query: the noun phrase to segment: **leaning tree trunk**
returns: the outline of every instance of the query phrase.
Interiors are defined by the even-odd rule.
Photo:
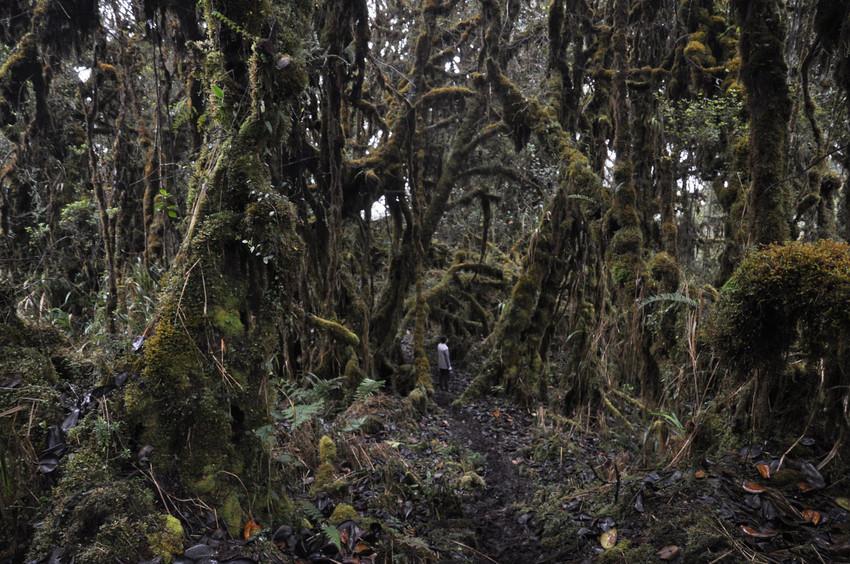
[[[292,106],[307,80],[302,66],[296,63],[301,32],[295,25],[308,26],[309,8],[305,2],[284,10],[288,19],[277,21],[262,2],[213,1],[203,2],[211,48],[206,63],[210,107],[217,124],[208,131],[205,151],[197,166],[193,189],[193,210],[187,234],[164,291],[153,328],[144,346],[140,380],[127,388],[125,398],[128,414],[141,443],[153,446],[151,472],[176,480],[191,495],[206,500],[234,533],[241,525],[246,507],[239,481],[257,485],[267,470],[256,430],[270,422],[270,409],[275,399],[269,369],[282,346],[280,335],[285,335],[300,245],[294,231],[294,214],[288,199],[273,190],[263,155],[269,142],[287,138]],[[286,504],[273,493],[267,508],[273,515]],[[291,64],[277,64],[284,55],[293,55]]]
[[[568,271],[582,272],[587,254],[584,248],[592,242],[579,204],[579,200],[601,196],[601,181],[591,170],[589,161],[574,145],[570,136],[560,125],[557,112],[536,100],[525,98],[514,84],[504,75],[495,58],[498,51],[498,24],[501,20],[497,3],[487,0],[482,3],[487,30],[485,40],[488,45],[487,77],[502,106],[503,119],[511,131],[516,147],[523,147],[533,132],[542,149],[550,154],[559,165],[559,182],[556,194],[543,213],[540,224],[531,239],[521,272],[512,290],[511,296],[486,344],[494,350],[481,374],[471,385],[466,395],[481,393],[490,385],[496,384],[525,402],[546,395],[546,359],[550,337],[555,325],[558,300]]]

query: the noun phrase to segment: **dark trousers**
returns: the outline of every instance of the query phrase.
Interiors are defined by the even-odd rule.
[[[441,368],[439,370],[439,376],[438,387],[447,391],[449,387],[449,380],[450,370]]]

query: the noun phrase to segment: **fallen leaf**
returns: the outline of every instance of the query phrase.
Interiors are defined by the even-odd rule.
[[[798,487],[798,488],[801,492],[806,493],[811,491],[815,489],[815,487],[805,481],[801,481],[797,483]]]
[[[747,535],[756,538],[769,538],[775,536],[777,533],[777,531],[770,529],[757,529],[753,527],[746,525],[741,525],[741,530]]]
[[[495,408],[491,413],[491,414],[494,418],[498,418],[501,416],[501,412],[499,408]]]
[[[697,479],[702,479],[706,478],[706,473],[703,469],[699,469],[695,471],[694,476]]]
[[[814,465],[806,461],[800,462],[800,471],[804,476],[806,482],[810,485],[812,489],[821,489],[826,486],[826,482],[822,475]]]
[[[762,478],[766,479],[770,479],[771,476],[770,467],[768,464],[762,463],[756,465],[757,469]]]
[[[673,560],[679,556],[681,552],[680,548],[675,545],[669,545],[660,549],[657,553],[659,559],[665,561]]]
[[[613,548],[617,543],[617,528],[612,528],[602,533],[599,538],[600,545],[607,550]]]
[[[850,511],[850,498],[843,497],[835,498],[835,502],[838,506],[847,511]]]
[[[750,481],[744,481],[742,485],[743,489],[749,493],[754,494],[759,494],[765,492],[766,488],[760,484]]]
[[[810,523],[816,526],[820,524],[822,520],[822,514],[818,511],[811,509],[806,509],[801,512],[802,517],[805,522]]]
[[[250,520],[245,524],[243,531],[243,539],[248,540],[256,534],[260,532],[262,528],[257,522],[252,519],[248,519]]]

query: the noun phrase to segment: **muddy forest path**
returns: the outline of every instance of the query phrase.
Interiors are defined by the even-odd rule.
[[[480,398],[460,406],[451,404],[462,393],[469,381],[467,374],[457,373],[452,376],[449,391],[436,390],[434,399],[441,410],[440,415],[449,441],[457,446],[480,454],[481,468],[480,474],[486,484],[477,497],[463,507],[465,517],[473,523],[476,536],[476,546],[462,547],[467,557],[482,563],[503,563],[526,562],[530,564],[562,561],[562,555],[547,555],[530,526],[534,514],[527,510],[533,503],[533,482],[519,472],[532,441],[534,421],[528,412],[505,398]]]

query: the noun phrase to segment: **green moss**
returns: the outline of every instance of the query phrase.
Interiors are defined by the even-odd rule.
[[[802,405],[806,399],[817,402],[811,409],[824,410],[827,415],[821,419],[828,433],[834,432],[837,424],[844,420],[840,394],[835,392],[850,369],[844,343],[850,338],[850,248],[847,244],[825,240],[812,244],[795,242],[784,245],[773,245],[749,254],[722,289],[719,302],[712,318],[709,340],[739,378],[749,378],[754,370],[767,375],[751,393],[759,398],[759,414],[766,419],[765,410],[770,403],[772,409]],[[785,356],[793,349],[814,364],[823,362],[824,381],[818,384],[816,379],[802,379],[798,384],[784,375]],[[817,389],[829,390],[820,396]]]
[[[458,481],[458,487],[462,489],[482,489],[486,488],[486,483],[483,477],[473,471],[467,471],[462,475]]]
[[[245,515],[236,493],[231,493],[225,500],[218,512],[219,517],[225,525],[230,535],[237,539],[240,536]]]
[[[648,267],[653,280],[658,284],[660,291],[668,293],[674,292],[678,288],[680,275],[678,264],[674,258],[669,254],[665,252],[660,252],[653,255],[649,262]]]
[[[692,446],[695,458],[713,458],[725,455],[737,447],[740,441],[735,435],[729,421],[728,415],[707,410],[701,418],[695,431]]]
[[[328,435],[324,435],[320,438],[318,447],[319,455],[319,459],[321,463],[333,464],[335,462],[337,454],[337,449],[333,440]]]
[[[221,306],[215,306],[212,310],[212,324],[225,335],[229,337],[233,337],[241,335],[245,329],[240,317],[238,310],[232,309],[227,309]]]
[[[718,528],[714,517],[706,514],[693,514],[694,521],[685,527],[687,538],[682,556],[682,562],[711,562],[728,553],[728,539],[724,535],[723,531]]]
[[[336,478],[336,471],[333,465],[325,462],[320,464],[315,474],[315,478],[310,490],[313,495],[320,493],[337,494],[343,493],[348,488],[348,483],[343,479]]]
[[[360,339],[358,335],[346,327],[340,322],[324,319],[314,315],[309,315],[308,320],[311,324],[318,328],[328,332],[330,335],[343,344],[351,346],[356,348],[360,346]]]
[[[147,535],[148,543],[150,551],[154,556],[159,557],[166,563],[173,562],[173,554],[179,554],[183,552],[183,543],[184,533],[182,525],[179,520],[171,515],[161,515],[156,524],[156,530]]]
[[[711,52],[703,43],[695,39],[691,39],[686,46],[684,50],[686,56],[695,62],[701,65],[706,66],[717,61],[712,57]]]
[[[328,521],[333,525],[338,525],[348,520],[359,521],[360,517],[357,511],[350,505],[345,503],[341,503],[336,506]]]
[[[150,553],[148,533],[156,529],[156,513],[153,500],[153,495],[140,479],[122,479],[116,481],[111,473],[96,473],[88,479],[81,467],[66,470],[73,478],[63,477],[53,494],[53,507],[45,519],[42,527],[38,529],[29,555],[36,559],[48,553],[54,546],[64,546],[75,561],[94,564],[104,564],[122,561],[134,561],[138,556]],[[99,482],[105,476],[108,481]]]
[[[420,387],[415,387],[409,394],[407,399],[415,410],[420,413],[424,413],[427,411],[428,397],[425,391]]]
[[[784,55],[786,29],[785,20],[781,17],[779,5],[771,0],[753,0],[749,2],[735,2],[741,27],[740,51],[742,64],[739,74],[747,93],[747,106],[750,116],[750,160],[751,182],[749,198],[749,228],[751,240],[760,245],[788,240],[790,215],[788,182],[784,182],[786,170],[788,131],[793,106],[787,82],[787,66]]]
[[[626,255],[639,253],[643,243],[643,236],[639,227],[634,227],[626,227],[618,230],[612,239],[611,244],[611,250],[614,255]]]
[[[642,271],[643,264],[640,258],[632,255],[625,255],[621,256],[616,256],[612,259],[610,268],[613,281],[619,286],[634,284],[638,277]]]
[[[722,289],[719,307],[714,319],[713,340],[715,347],[727,357],[745,362],[746,367],[767,366],[778,360],[801,335],[802,343],[811,354],[828,352],[850,329],[850,246],[832,241],[821,241],[813,244],[795,242],[784,245],[774,245],[748,255],[734,274]]]

